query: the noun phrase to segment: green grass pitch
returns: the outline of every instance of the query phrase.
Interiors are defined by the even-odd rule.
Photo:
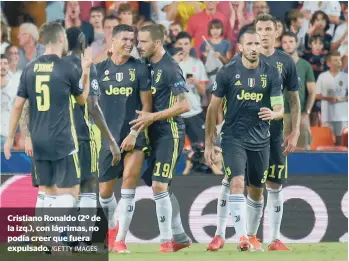
[[[228,244],[221,250],[217,252],[207,252],[204,244],[194,244],[188,249],[184,249],[176,253],[158,253],[159,245],[155,244],[129,244],[128,247],[132,254],[119,254],[109,253],[109,261],[221,261],[288,261],[348,261],[348,245],[345,243],[319,243],[317,244],[291,244],[293,252],[237,252],[235,244]],[[263,246],[266,250],[267,245],[263,244]]]

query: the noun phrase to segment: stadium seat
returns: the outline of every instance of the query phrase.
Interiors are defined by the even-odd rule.
[[[348,151],[348,148],[343,146],[320,146],[315,149],[318,151]]]
[[[313,140],[311,145],[310,146],[311,150],[315,150],[317,147],[322,146],[334,146],[335,142],[335,138],[333,134],[331,129],[327,127],[321,127],[313,126],[315,127],[311,127],[311,132],[312,138]]]
[[[341,146],[348,147],[348,127],[345,127],[343,130],[342,134],[341,145]]]

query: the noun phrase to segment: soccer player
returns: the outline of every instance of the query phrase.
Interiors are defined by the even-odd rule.
[[[253,28],[239,34],[239,49],[242,53],[242,59],[232,61],[221,69],[217,75],[216,82],[213,87],[213,95],[208,109],[206,123],[206,135],[205,160],[212,165],[215,161],[214,142],[218,111],[223,99],[226,99],[225,121],[222,130],[222,144],[224,168],[227,180],[230,184],[229,209],[232,213],[235,231],[239,238],[238,250],[246,251],[253,247],[247,236],[246,221],[252,219],[258,224],[263,210],[262,205],[254,205],[259,208],[255,212],[246,213],[246,206],[244,194],[244,181],[245,169],[247,164],[247,173],[246,178],[250,185],[248,189],[248,199],[258,202],[263,199],[263,187],[267,177],[267,171],[269,160],[269,154],[270,128],[269,121],[283,118],[283,99],[281,90],[282,84],[280,76],[276,68],[270,65],[259,58],[261,39]]]
[[[286,90],[285,96],[290,108],[291,113],[292,131],[283,141],[283,120],[272,120],[270,130],[271,134],[270,139],[270,159],[266,184],[268,195],[268,218],[270,223],[272,243],[268,247],[269,250],[290,250],[280,239],[280,228],[283,211],[283,201],[282,184],[284,179],[287,178],[287,166],[286,155],[294,150],[298,142],[300,123],[300,103],[298,91],[299,87],[299,82],[295,64],[291,57],[287,54],[274,48],[275,39],[277,38],[276,22],[274,18],[267,14],[261,14],[256,18],[255,27],[257,32],[261,38],[261,59],[276,67],[281,74],[283,86]],[[218,223],[215,237],[207,247],[210,251],[216,251],[224,246],[225,232],[228,214],[228,209],[225,204],[218,204],[217,209]],[[228,201],[229,189],[226,179],[222,180],[222,187],[218,202],[224,202]],[[251,241],[254,245],[254,249],[262,249],[259,241],[253,236],[258,230],[254,231],[250,231],[251,235]],[[263,201],[257,202],[250,201],[253,203],[247,205],[247,209],[248,213],[256,211],[257,207],[252,207],[252,205],[258,206],[263,205]],[[232,59],[240,59],[238,55]]]
[[[146,137],[144,132],[139,132],[135,130],[130,130],[129,122],[137,118],[136,110],[151,111],[152,105],[151,84],[149,71],[146,65],[131,57],[131,52],[134,46],[135,37],[135,33],[132,27],[128,25],[119,25],[113,28],[112,39],[112,56],[106,60],[96,65],[97,67],[97,77],[101,92],[100,99],[101,108],[105,117],[107,123],[116,142],[121,145],[122,158],[119,164],[115,166],[111,166],[112,156],[110,149],[108,140],[102,136],[102,146],[99,157],[99,167],[100,171],[99,180],[99,201],[108,219],[108,237],[107,248],[117,253],[128,253],[127,247],[125,243],[125,238],[132,219],[135,207],[135,189],[143,164],[147,147]],[[120,215],[118,221],[116,221],[115,214],[117,203],[113,192],[116,179],[122,177],[121,197],[120,206]]]
[[[64,208],[60,214],[67,214],[69,210],[74,207],[79,192],[80,174],[80,166],[78,156],[78,146],[71,105],[71,99],[75,99],[77,103],[82,104],[86,102],[89,92],[89,73],[92,60],[90,55],[85,55],[81,62],[82,74],[68,62],[61,59],[62,55],[67,52],[68,45],[64,28],[59,23],[49,23],[42,26],[40,36],[46,48],[44,55],[31,62],[24,68],[21,78],[16,100],[11,115],[9,131],[9,136],[4,146],[6,160],[12,156],[10,150],[13,144],[13,138],[25,103],[28,98],[30,110],[29,128],[31,135],[33,147],[33,154],[36,172],[38,176],[38,185],[44,186],[46,194],[45,201],[49,201],[53,208]],[[51,234],[59,237],[58,232]],[[81,85],[78,84],[81,76]]]
[[[152,176],[152,187],[156,206],[156,210],[160,234],[160,252],[173,252],[189,246],[191,242],[184,231],[180,219],[178,200],[171,200],[168,190],[168,185],[173,177],[176,165],[183,148],[185,135],[183,121],[179,115],[189,111],[190,107],[186,97],[187,88],[182,72],[179,66],[163,48],[164,31],[159,25],[148,25],[140,29],[138,36],[138,48],[141,56],[150,60],[151,64],[151,76],[153,100],[153,113],[136,111],[140,117],[130,123],[133,129],[144,129],[149,126],[148,130],[152,152],[149,165],[146,173],[151,172]]]
[[[102,135],[108,142],[109,148],[112,154],[112,166],[114,166],[119,162],[121,157],[120,150],[106,123],[102,112],[98,103],[99,87],[97,79],[97,71],[93,64],[90,71],[90,93],[86,104],[80,105],[73,102],[73,112],[79,146],[79,159],[81,167],[80,192],[79,199],[79,215],[93,217],[96,213],[97,202],[96,197],[97,158],[97,145],[90,121],[90,116],[100,130]],[[66,30],[70,54],[63,58],[74,64],[81,72],[81,56],[85,50],[85,36],[79,27],[72,27]],[[94,226],[95,221],[88,219],[79,224],[87,228]],[[88,231],[80,236],[92,238],[92,232]],[[83,245],[91,245],[91,241],[79,242]]]

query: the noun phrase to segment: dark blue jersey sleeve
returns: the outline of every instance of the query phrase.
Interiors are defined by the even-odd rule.
[[[300,82],[296,68],[296,64],[295,63],[291,58],[289,63],[290,65],[290,67],[288,69],[286,79],[287,87],[286,85],[287,91],[298,91],[300,86]]]
[[[70,90],[72,95],[77,96],[81,95],[83,91],[83,88],[81,80],[81,71],[75,64],[71,63],[70,63],[68,71],[68,80],[70,84]]]
[[[91,65],[90,74],[90,91],[89,96],[99,96],[100,93],[97,75],[97,70],[95,65]]]
[[[182,93],[188,92],[185,79],[184,79],[182,71],[179,66],[175,66],[177,67],[174,69],[172,69],[172,68],[168,70],[169,78],[168,77],[169,83],[169,85],[174,96],[176,96]]]
[[[20,79],[19,88],[18,86],[17,96],[27,99],[28,97],[28,92],[26,84],[26,71],[28,70],[24,69],[21,75]]]
[[[223,69],[219,70],[216,76],[216,80],[212,88],[212,93],[217,97],[222,98],[226,95],[227,87],[227,81],[226,76],[224,73],[225,70],[222,68]]]
[[[278,97],[278,96],[282,97],[282,90],[283,88],[282,83],[282,79],[281,75],[278,70],[274,67],[270,67],[270,74],[268,77],[270,80],[270,97]]]

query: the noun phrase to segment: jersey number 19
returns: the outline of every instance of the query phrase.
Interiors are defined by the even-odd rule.
[[[38,75],[36,76],[36,80],[35,89],[37,94],[38,94],[36,98],[38,111],[48,111],[50,107],[50,90],[48,85],[47,84],[50,80],[50,75]]]

